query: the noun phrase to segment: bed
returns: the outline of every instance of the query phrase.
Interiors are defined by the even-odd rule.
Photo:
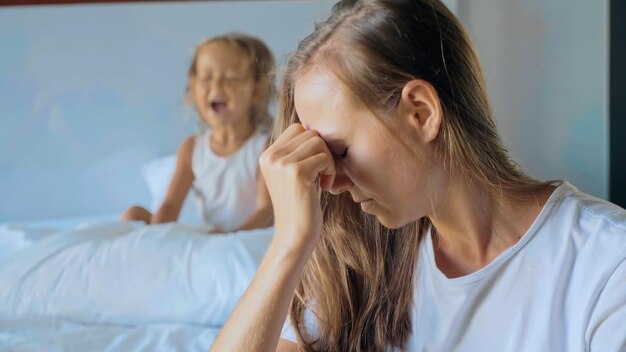
[[[204,226],[173,223],[158,225],[118,222],[116,214],[98,217],[19,223],[0,223],[0,351],[206,351],[253,277],[273,234],[272,228],[221,235],[207,235]]]

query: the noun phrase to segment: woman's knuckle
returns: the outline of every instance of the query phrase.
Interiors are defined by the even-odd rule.
[[[288,165],[284,165],[283,168],[287,174],[293,177],[295,177],[299,175],[300,173],[301,172],[299,167],[295,164],[286,164]]]

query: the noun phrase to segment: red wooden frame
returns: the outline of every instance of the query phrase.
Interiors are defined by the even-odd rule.
[[[28,6],[37,5],[52,5],[75,4],[90,4],[113,3],[125,3],[148,2],[163,2],[174,1],[172,0],[134,0],[130,1],[126,0],[0,0],[0,6],[19,6],[30,5]],[[259,1],[257,0],[227,0],[230,1]],[[197,2],[202,0],[185,0],[188,1],[193,1]],[[203,0],[205,1],[220,1],[218,0]]]

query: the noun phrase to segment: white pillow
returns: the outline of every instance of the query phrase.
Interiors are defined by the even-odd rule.
[[[0,258],[10,253],[26,247],[38,241],[60,232],[76,229],[80,229],[97,226],[104,227],[108,224],[114,224],[119,228],[119,214],[77,218],[66,218],[9,222],[0,224]],[[128,225],[130,229],[143,225],[143,222],[123,222]],[[211,229],[210,225],[205,228]]]
[[[142,174],[148,186],[151,197],[150,211],[155,213],[163,203],[176,167],[176,154],[163,157],[157,158],[149,162],[142,167]],[[192,190],[190,190],[184,202],[178,218],[178,223],[197,225],[203,224],[200,208],[198,206]]]
[[[53,233],[54,232],[46,229],[33,229],[29,231],[24,231],[24,227],[17,225],[5,223],[0,225],[0,258],[8,255],[11,253],[26,247],[35,242]]]
[[[124,324],[173,323],[222,326],[251,281],[273,236],[273,228],[249,231],[226,235],[206,235],[190,225],[170,224],[149,225],[136,229],[127,224],[101,226],[52,235],[29,246],[0,258],[0,318],[53,318],[92,324]]]

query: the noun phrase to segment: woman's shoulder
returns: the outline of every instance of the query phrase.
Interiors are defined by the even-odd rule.
[[[587,280],[601,282],[605,276],[626,259],[626,211],[618,206],[580,191],[564,180],[555,190],[534,222],[518,246],[524,259],[548,271],[555,269],[554,273],[571,270],[572,275]]]
[[[603,270],[610,272],[626,259],[626,210],[612,203],[582,192],[567,182],[563,182],[557,189],[549,201],[545,220],[540,229],[542,241],[541,245],[546,247],[553,257],[558,253],[570,253],[566,256],[572,256],[579,267],[592,266],[596,274],[600,275]]]
[[[610,202],[593,196],[583,192],[566,182],[560,186],[562,202],[561,211],[564,215],[570,215],[575,227],[590,233],[594,233],[600,237],[604,235],[618,236],[621,241],[626,245],[626,210],[617,205]]]
[[[592,346],[591,350],[615,350],[616,346],[621,346],[626,332],[626,325],[622,324],[626,316],[626,291],[623,286],[626,281],[626,210],[612,203],[582,192],[570,185],[566,185],[562,207],[568,218],[560,218],[561,226],[567,230],[566,240],[562,244],[563,257],[572,257],[571,269],[567,270],[562,266],[557,276],[561,281],[568,276],[570,281],[569,290],[573,294],[566,299],[572,312],[571,316],[574,326],[578,320],[584,323],[586,344]],[[575,320],[577,313],[585,319]],[[559,257],[556,251],[551,254]]]

